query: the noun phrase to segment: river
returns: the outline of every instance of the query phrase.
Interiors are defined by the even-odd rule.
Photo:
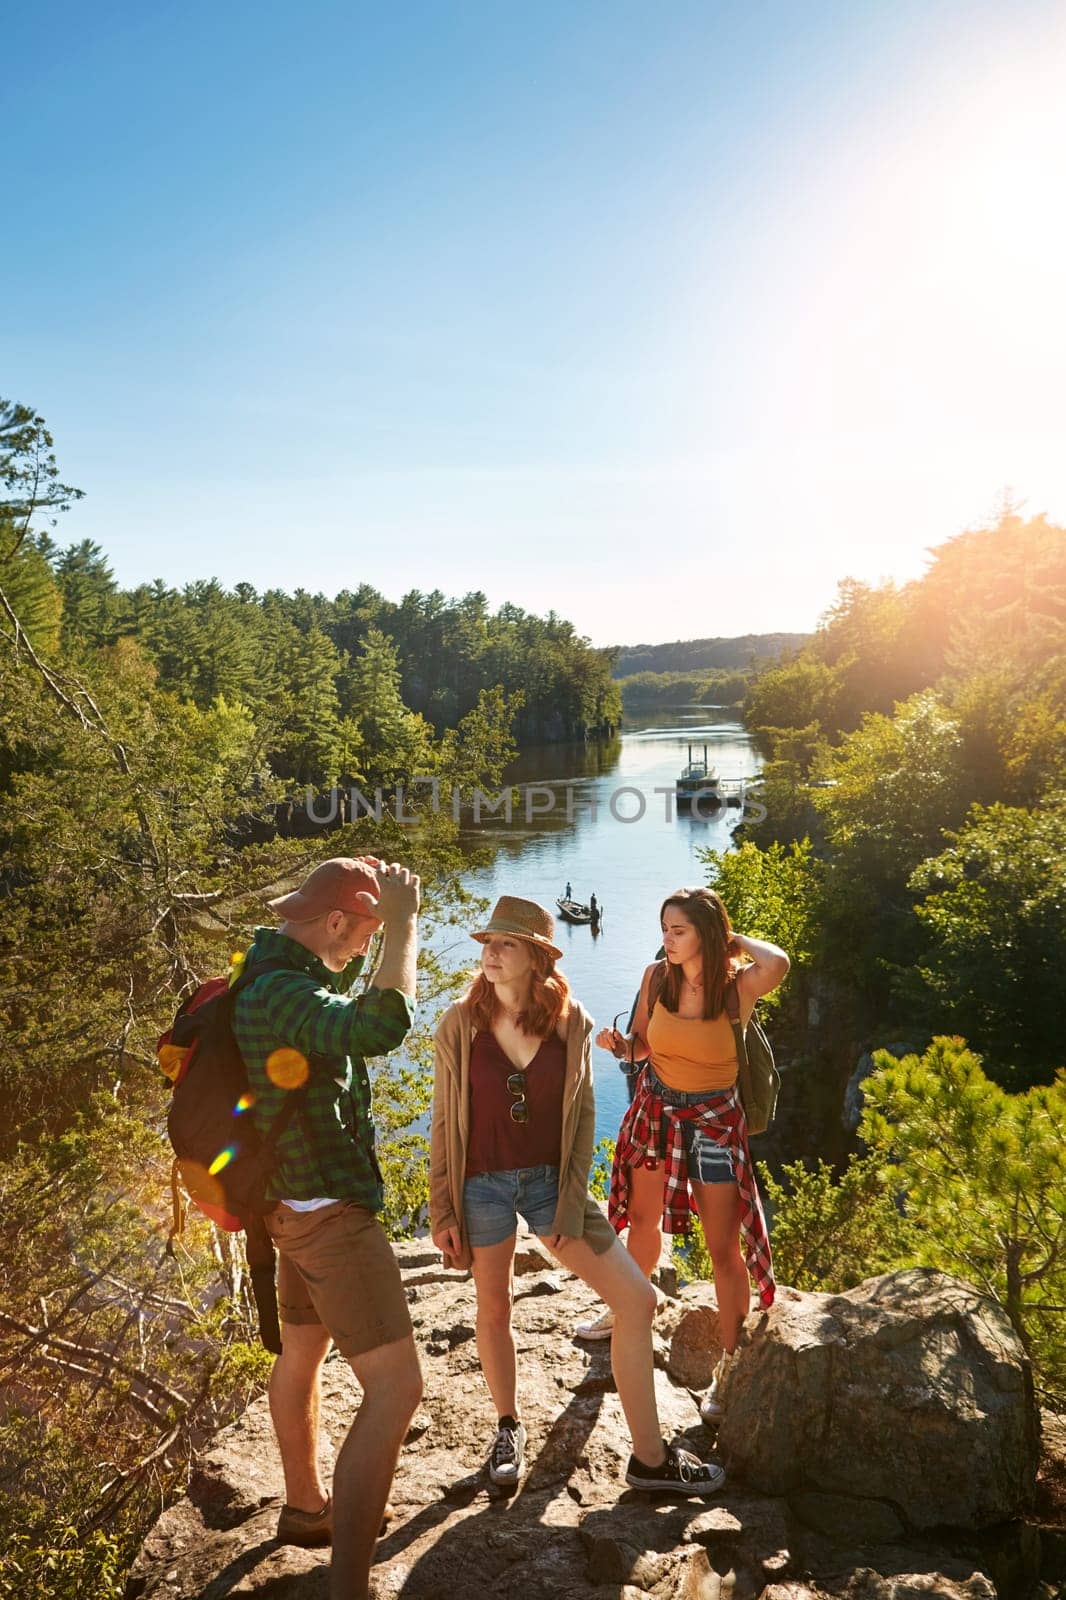
[[[706,871],[698,853],[702,848],[728,849],[742,813],[737,805],[712,809],[706,819],[673,810],[672,787],[691,746],[698,759],[706,742],[709,760],[723,780],[748,778],[760,771],[760,761],[748,731],[729,714],[707,706],[658,713],[655,720],[628,718],[619,737],[608,745],[552,745],[526,749],[507,771],[507,781],[520,790],[511,821],[483,816],[481,825],[464,827],[464,840],[493,846],[492,866],[471,871],[466,886],[492,903],[503,893],[534,899],[556,914],[555,902],[570,880],[575,898],[585,901],[594,891],[605,911],[599,933],[556,919],[556,941],[564,953],[561,965],[576,995],[602,1027],[620,1010],[627,1013],[644,967],[659,947],[659,909],[665,896],[679,886],[706,883]],[[614,1136],[626,1104],[625,1079],[612,1056],[593,1047],[598,1137]]]

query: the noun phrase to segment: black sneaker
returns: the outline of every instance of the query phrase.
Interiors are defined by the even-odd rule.
[[[515,1485],[520,1475],[524,1462],[524,1452],[526,1441],[526,1431],[520,1422],[513,1425],[506,1421],[499,1426],[488,1459],[488,1470],[491,1481],[504,1486]]]
[[[640,1462],[632,1455],[624,1479],[630,1487],[652,1492],[663,1492],[692,1497],[708,1497],[719,1491],[725,1483],[726,1475],[723,1468],[711,1462],[705,1462],[689,1452],[671,1444],[666,1447],[666,1458],[660,1466],[652,1468]]]

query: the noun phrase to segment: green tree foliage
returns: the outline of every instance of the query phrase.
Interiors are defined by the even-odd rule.
[[[460,722],[456,729],[447,731],[441,741],[436,765],[442,783],[458,789],[464,798],[470,795],[474,787],[481,787],[489,792],[499,788],[506,768],[517,752],[511,730],[524,702],[522,693],[517,691],[509,695],[499,688],[482,691],[477,704]]]
[[[281,686],[272,742],[272,764],[279,775],[302,784],[320,782],[330,785],[340,776],[342,726],[336,680],[342,664],[329,637],[315,625],[305,633],[288,624],[281,631],[277,661]]]
[[[1001,1302],[1047,1387],[1066,1396],[1066,1349],[1060,1336],[1066,1295],[1066,1075],[1017,1095],[1008,1093],[985,1076],[979,1058],[958,1038],[938,1036],[921,1056],[911,1054],[898,1061],[883,1050],[875,1056],[880,1070],[864,1083],[865,1107],[859,1131],[873,1158],[883,1162],[886,1188],[901,1197],[913,1231],[908,1260],[940,1268],[976,1284]]]
[[[920,864],[911,875],[910,888],[922,896],[915,913],[929,936],[919,971],[935,1002],[930,1009],[945,1024],[956,1028],[997,1063],[997,1077],[1015,1087],[1046,1080],[1066,1062],[1066,1010],[1063,1003],[1063,974],[1066,969],[1066,793],[1038,811],[1004,806],[974,807],[963,829],[949,835],[948,847]]]
[[[1033,1362],[1038,1384],[1053,1409],[1066,1402],[1066,1348],[1061,1333],[1066,1296],[1066,1073],[1052,1083],[1013,1095],[991,1081],[961,1038],[937,1036],[924,1052],[899,1059],[878,1051],[877,1070],[863,1084],[865,1104],[860,1131],[865,1148],[836,1173],[826,1162],[787,1164],[780,1180],[762,1176],[771,1213],[775,1271],[778,1282],[813,1291],[842,1292],[871,1276],[918,1264],[932,1267],[971,1282],[1002,1304]],[[698,1233],[683,1253],[684,1268],[691,1276],[711,1276],[710,1262]]]
[[[764,849],[749,839],[731,851],[700,850],[698,854],[708,869],[708,881],[727,906],[732,924],[742,933],[776,943],[790,955],[792,967],[785,987],[764,998],[762,1004],[771,1008],[779,1003],[783,992],[798,982],[812,964],[820,935],[822,881],[824,876],[822,863],[814,856],[809,838],[786,845],[775,842]]]
[[[944,830],[961,823],[969,796],[958,725],[935,694],[926,690],[898,707],[893,718],[872,714],[832,752],[832,786],[811,791],[812,802],[820,817],[828,862],[821,908],[824,917],[823,944],[830,971],[853,987],[863,985],[867,999],[880,1011],[888,1004],[891,973],[912,966],[918,936],[908,879],[919,863],[942,845]]]
[[[1061,1031],[1059,1009],[1037,959],[1019,962],[1015,951],[1038,942],[1055,893],[1033,895],[1031,871],[1001,872],[986,904],[982,899],[985,870],[978,862],[992,823],[977,833],[969,866],[958,868],[958,839],[971,805],[1031,812],[1034,835],[1050,834],[1034,813],[1052,814],[1066,785],[1066,532],[1041,518],[1025,522],[1008,510],[993,527],[971,531],[935,549],[926,576],[902,589],[845,582],[814,636],[795,659],[762,672],[748,696],[747,712],[768,755],[761,794],[769,819],[745,830],[762,844],[809,838],[824,864],[820,950],[811,979],[833,987],[835,1017],[848,1013],[852,1035],[875,1035],[883,1028],[961,1029],[985,1050],[991,1072],[1007,1082],[1022,1063],[1046,1076],[1056,1063],[1054,1040]],[[980,930],[983,913],[997,917],[998,927]],[[952,883],[953,862],[964,877]],[[943,859],[947,879],[936,878]]]
[[[808,727],[819,732],[836,729],[837,676],[829,665],[810,654],[804,654],[794,659],[768,668],[755,679],[746,701],[745,714],[749,727],[758,734],[774,755],[778,755],[777,744],[791,730]]]
[[[626,711],[649,710],[666,707],[705,704],[733,707],[743,702],[751,680],[749,673],[742,671],[725,671],[701,673],[657,672],[643,671],[617,679]]]
[[[817,793],[814,801],[821,815],[834,862],[852,880],[867,885],[872,895],[903,883],[919,862],[940,845],[943,829],[962,821],[968,797],[958,724],[935,694],[925,691],[897,707],[893,718],[874,713],[865,717],[858,729],[843,740],[832,761],[833,785]]]
[[[936,685],[950,705],[959,686],[976,675],[1000,675],[1004,700],[1020,703],[1047,690],[1061,714],[1064,704],[1063,660],[1066,631],[1066,533],[1040,516],[1027,522],[1008,510],[993,527],[967,531],[932,550],[929,571],[919,580],[900,589],[890,584],[876,589],[848,578],[840,586],[837,600],[824,616],[816,633],[792,660],[770,667],[757,677],[747,700],[747,718],[771,755],[781,734],[814,723],[831,739],[855,728],[867,712],[889,713],[895,703]]]
[[[434,763],[430,754],[434,731],[424,718],[406,708],[401,691],[401,672],[395,644],[378,627],[370,627],[360,646],[358,655],[347,670],[346,699],[353,708],[349,718],[353,729],[351,750],[367,785],[392,787],[408,776],[425,775]]]
[[[35,519],[43,518],[50,524],[76,500],[82,497],[82,491],[60,482],[52,438],[42,417],[25,405],[0,399],[0,532],[10,535],[10,542],[3,545],[2,556],[11,556],[33,530]]]
[[[821,662],[830,668],[833,682],[832,715],[839,730],[853,729],[869,712],[889,712],[897,701],[903,700],[931,681],[931,660],[914,620],[915,587],[900,590],[890,583],[876,588],[847,578],[839,586],[837,602],[827,611],[813,643]]]
[[[923,638],[930,681],[942,675],[964,680],[975,672],[1003,669],[1017,685],[1042,690],[1062,658],[1066,641],[1066,540],[1062,529],[1041,516],[1025,520],[1009,507],[993,526],[966,531],[934,549],[930,569],[914,592],[915,631]]]
[[[69,547],[56,557],[53,562],[62,598],[64,643],[68,649],[78,650],[100,646],[110,641],[112,635],[113,605],[117,589],[113,574],[100,547],[92,541],[85,540]]]
[[[16,548],[13,527],[0,521],[0,548],[8,548],[11,553],[0,565],[4,591],[9,605],[31,643],[45,653],[53,653],[58,649],[63,615],[63,598],[51,568],[46,551],[49,541],[29,536]]]
[[[680,674],[688,676],[737,671],[745,673],[761,662],[774,662],[786,652],[794,652],[806,642],[808,635],[792,633],[772,633],[692,639],[654,645],[624,645],[613,648],[615,676],[621,679],[636,674]]]
[[[781,1183],[768,1173],[762,1179],[774,1218],[772,1244],[777,1280],[808,1291],[842,1292],[875,1275],[892,1270],[913,1258],[912,1228],[887,1179],[883,1160],[879,1156],[855,1156],[838,1176],[824,1160],[809,1169],[800,1161],[783,1167]]]

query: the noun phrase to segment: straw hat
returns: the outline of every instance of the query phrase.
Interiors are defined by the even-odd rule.
[[[554,944],[554,918],[545,908],[530,900],[506,895],[499,898],[488,923],[483,929],[472,933],[470,937],[483,944],[494,934],[521,938],[544,950],[557,960],[561,958],[563,951]]]

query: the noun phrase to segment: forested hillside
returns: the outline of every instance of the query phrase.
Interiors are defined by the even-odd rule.
[[[205,711],[220,700],[245,706],[266,734],[274,773],[301,782],[327,783],[373,769],[386,745],[396,750],[395,770],[422,758],[421,744],[451,728],[476,707],[481,690],[491,686],[515,694],[513,732],[518,743],[590,736],[611,731],[619,719],[622,699],[610,675],[611,654],[594,650],[554,613],[542,619],[508,603],[493,614],[480,592],[455,599],[412,591],[394,603],[366,584],[330,597],[301,590],[259,592],[248,582],[228,591],[212,578],[173,589],[161,581],[124,591],[117,586],[104,552],[88,540],[61,548],[47,530],[26,535],[8,579],[50,648],[72,661],[93,662],[102,651],[138,649],[159,688]],[[397,716],[405,719],[399,750],[391,723]]]
[[[775,1253],[784,1279],[808,1287],[843,1287],[888,1267],[923,1262],[964,1276],[1000,1298],[1035,1361],[1039,1388],[1058,1410],[1066,1398],[1066,985],[1066,529],[1008,512],[993,526],[971,530],[933,549],[926,575],[910,585],[873,588],[848,580],[805,648],[756,678],[745,711],[767,755],[764,823],[747,826],[740,850],[707,857],[711,875],[741,928],[777,940],[793,953],[792,970],[773,1027],[789,1070],[783,1109],[805,1162],[790,1166],[776,1197]]]
[[[694,674],[713,670],[744,670],[759,662],[777,658],[802,646],[809,636],[795,633],[768,633],[683,640],[655,645],[623,645],[614,647],[614,677],[622,678],[641,673],[671,673]]]

